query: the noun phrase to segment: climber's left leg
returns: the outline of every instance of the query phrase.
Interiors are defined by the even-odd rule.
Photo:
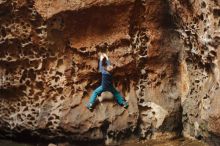
[[[102,86],[100,86],[94,90],[89,100],[89,103],[86,105],[88,109],[92,109],[92,107],[94,104],[98,95],[102,93],[104,91]]]

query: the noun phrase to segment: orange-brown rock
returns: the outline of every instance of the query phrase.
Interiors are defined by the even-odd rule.
[[[150,138],[158,133],[169,132],[183,133],[184,135],[203,139],[211,142],[213,137],[215,144],[220,143],[217,139],[219,138],[219,113],[217,109],[219,104],[216,90],[219,86],[219,66],[218,61],[219,37],[219,2],[215,0],[194,1],[172,0],[53,0],[38,0],[34,1],[20,0],[10,0],[0,2],[0,115],[0,137],[12,137],[17,138],[22,135],[48,139],[61,138],[75,140],[104,140],[108,144],[113,144],[134,135],[141,138]],[[127,110],[120,106],[114,101],[98,103],[91,113],[85,106],[93,90],[100,84],[101,76],[98,70],[98,57],[101,52],[107,53],[112,63],[115,67],[113,73],[115,86],[129,103],[129,107]]]

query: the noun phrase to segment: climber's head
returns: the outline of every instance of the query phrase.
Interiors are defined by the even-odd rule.
[[[105,69],[107,71],[111,73],[113,70],[113,66],[111,65],[107,65],[107,60],[105,56],[102,61],[102,65]]]
[[[103,67],[107,67],[107,60],[105,56],[102,61],[102,65]]]
[[[114,66],[110,65],[108,66],[107,66],[106,70],[111,73],[113,71],[113,67]]]

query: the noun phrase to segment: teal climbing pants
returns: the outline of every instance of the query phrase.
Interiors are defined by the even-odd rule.
[[[102,86],[100,86],[94,90],[90,98],[89,103],[91,103],[93,105],[95,103],[97,96],[101,94],[102,92],[107,91],[111,92],[115,98],[118,103],[118,104],[123,105],[125,101],[124,99],[116,89],[112,86],[111,85],[109,90],[104,90]]]

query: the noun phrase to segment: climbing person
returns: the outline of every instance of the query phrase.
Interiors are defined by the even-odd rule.
[[[108,57],[106,54],[102,54],[100,55],[99,66],[99,70],[102,74],[102,78],[101,85],[93,91],[93,92],[89,100],[89,104],[88,102],[87,105],[86,105],[89,110],[92,110],[97,97],[99,95],[103,92],[108,91],[112,93],[119,105],[121,105],[125,108],[128,108],[128,103],[120,94],[114,87],[112,83],[112,76],[111,74],[113,70],[113,66],[111,65]]]

